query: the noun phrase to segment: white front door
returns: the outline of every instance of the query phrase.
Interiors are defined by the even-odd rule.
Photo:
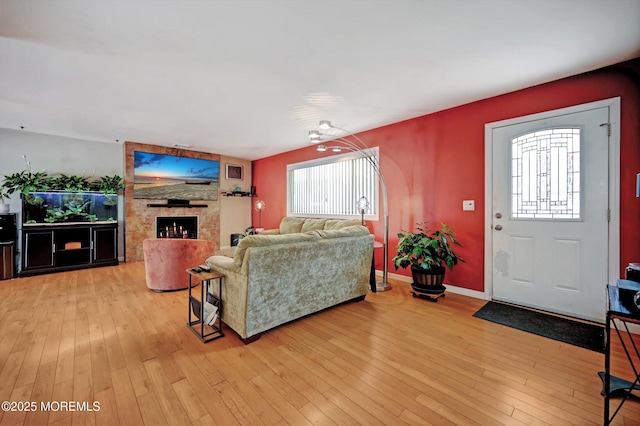
[[[524,118],[520,123],[493,127],[491,131],[492,195],[490,240],[491,238],[492,298],[585,319],[603,321],[605,314],[605,288],[609,278],[609,115],[608,106],[535,120]]]

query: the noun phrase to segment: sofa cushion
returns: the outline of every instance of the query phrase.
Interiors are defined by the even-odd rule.
[[[292,234],[268,235],[250,235],[241,239],[236,249],[234,256],[234,262],[237,266],[241,266],[243,261],[246,250],[251,247],[260,247],[294,243],[301,242],[306,242],[318,240],[320,236],[314,233],[294,233]]]
[[[313,219],[309,218],[304,220],[302,227],[300,232],[307,232],[316,230],[320,230],[324,229],[325,224],[327,220],[328,219]]]
[[[355,236],[362,235],[366,235],[370,234],[369,230],[364,226],[358,224],[358,225],[349,226],[344,228],[332,230],[318,230],[312,231],[315,233],[321,238],[325,239],[342,238]]]
[[[280,234],[299,233],[301,232],[302,228],[305,218],[291,217],[284,217],[280,224]]]
[[[349,226],[358,225],[362,224],[361,219],[331,219],[311,218],[293,217],[289,216],[283,218],[280,224],[279,230],[274,230],[262,231],[261,234],[276,234],[279,232],[280,234],[301,233],[317,230],[334,230],[343,228]]]
[[[362,225],[361,219],[327,219],[323,229],[326,230],[332,230],[341,229],[350,226],[358,225]]]

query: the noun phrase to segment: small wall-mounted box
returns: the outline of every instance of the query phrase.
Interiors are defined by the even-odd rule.
[[[475,200],[463,200],[463,211],[474,211],[475,209]]]

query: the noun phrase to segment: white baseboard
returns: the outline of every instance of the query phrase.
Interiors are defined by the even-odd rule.
[[[627,327],[628,327],[630,333],[637,335],[640,335],[640,325],[631,323],[627,323]],[[624,325],[618,320],[614,320],[617,324],[619,330],[624,333],[625,332],[624,327]],[[612,339],[617,339],[617,337],[612,325],[611,330]]]
[[[458,294],[478,299],[488,300],[487,295],[483,292],[455,286],[447,283],[445,283],[446,288],[449,292]],[[388,276],[393,279],[399,281],[410,283],[413,281],[412,278],[407,276],[393,273],[388,273]],[[376,270],[376,276],[381,277],[383,272]]]
[[[485,300],[490,300],[490,297],[484,292],[477,291],[455,286],[450,284],[445,283],[447,291],[458,294],[478,299]],[[412,278],[407,276],[393,273],[388,273],[389,277],[395,280],[403,282],[410,283],[413,281]],[[631,333],[634,334],[640,335],[640,325],[632,324],[627,324]],[[382,277],[382,271],[376,270],[376,277]],[[620,329],[623,329],[621,324],[618,323]]]

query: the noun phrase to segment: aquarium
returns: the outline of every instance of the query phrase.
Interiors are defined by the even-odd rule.
[[[45,224],[91,222],[117,222],[118,210],[118,194],[105,194],[101,192],[77,192],[55,191],[47,191],[45,192],[32,192],[22,196],[22,220],[24,224]]]

